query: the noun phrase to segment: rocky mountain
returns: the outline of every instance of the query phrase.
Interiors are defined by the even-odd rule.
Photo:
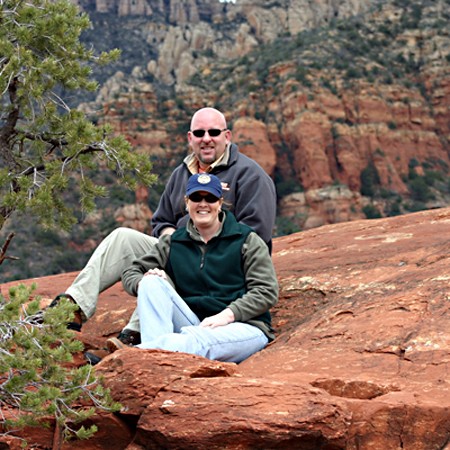
[[[107,450],[171,449],[252,449],[352,450],[389,449],[424,450],[447,449],[450,441],[450,404],[448,368],[450,361],[450,301],[449,253],[450,207],[388,218],[354,221],[324,226],[274,239],[273,257],[280,284],[280,301],[272,311],[277,337],[267,348],[238,365],[222,363],[191,355],[154,350],[123,349],[105,357],[95,368],[123,408],[118,414],[98,413],[88,424],[96,423],[99,430],[92,440],[66,443],[62,449]],[[96,313],[77,336],[87,349],[103,347],[108,336],[116,335],[126,324],[136,302],[117,284],[101,294]],[[0,437],[0,449],[22,449],[18,436],[27,439],[30,448],[52,448],[53,428],[39,427]],[[77,273],[68,273],[23,282],[28,285],[37,281],[37,291],[46,305],[69,285]],[[11,283],[0,285],[2,292],[6,293]],[[76,363],[85,364],[82,355],[77,355]]]
[[[277,225],[273,235],[279,236],[324,225],[360,219],[391,216],[450,205],[449,84],[450,41],[449,34],[449,0],[332,0],[324,1],[285,0],[277,1],[255,0],[218,1],[208,0],[78,0],[78,4],[91,18],[93,26],[82,38],[98,50],[122,48],[122,57],[115,65],[93,74],[102,84],[96,98],[78,96],[84,103],[79,106],[97,122],[107,122],[127,137],[137,150],[148,153],[160,182],[148,190],[148,201],[135,200],[113,186],[111,197],[100,202],[98,213],[81,221],[71,234],[46,233],[40,242],[27,240],[27,253],[36,257],[32,262],[22,253],[20,239],[10,248],[21,258],[20,271],[8,267],[5,279],[21,278],[78,269],[89,253],[108,232],[121,222],[142,229],[142,220],[151,216],[170,172],[186,154],[186,133],[192,111],[205,105],[219,107],[226,115],[235,140],[243,152],[256,159],[275,180],[279,199]],[[41,252],[43,242],[55,250]],[[68,241],[72,244],[63,247],[55,243]],[[43,234],[27,231],[26,236]]]
[[[141,35],[155,51],[152,56],[129,73],[119,72],[105,83],[94,105],[97,117],[114,125],[118,131],[127,135],[136,147],[172,168],[185,154],[184,137],[191,111],[206,104],[218,106],[225,111],[241,150],[259,161],[277,182],[280,200],[279,216],[294,229],[304,229],[363,217],[388,216],[426,208],[443,206],[449,203],[449,37],[445,27],[449,19],[445,2],[412,2],[397,1],[371,2],[291,2],[174,2],[156,3],[144,14],[148,19]],[[107,7],[124,19],[134,12],[126,2]],[[104,11],[104,4],[96,3],[96,11]],[[142,11],[145,2],[133,4]],[[283,226],[279,223],[278,234],[284,234]],[[94,6],[90,3],[83,6],[88,10]],[[93,112],[92,104],[85,110]]]

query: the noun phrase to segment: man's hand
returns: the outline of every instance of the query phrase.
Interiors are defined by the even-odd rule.
[[[226,325],[235,321],[235,317],[233,311],[227,307],[226,309],[216,315],[205,318],[200,324],[199,326],[202,327],[214,328]]]

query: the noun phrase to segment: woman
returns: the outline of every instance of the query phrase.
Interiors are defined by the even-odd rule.
[[[191,353],[222,361],[240,362],[261,349],[273,338],[269,308],[278,301],[278,283],[267,245],[250,227],[239,223],[229,211],[222,211],[223,202],[221,181],[215,176],[208,174],[197,174],[190,177],[187,184],[185,202],[190,218],[188,224],[171,235],[162,236],[152,252],[134,262],[122,275],[122,283],[127,292],[138,297],[138,310],[140,321],[142,343],[136,347],[147,349],[161,349]],[[108,348],[112,351],[126,346],[116,338],[108,339]]]

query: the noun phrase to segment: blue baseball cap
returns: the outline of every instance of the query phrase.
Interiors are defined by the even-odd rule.
[[[220,179],[214,175],[210,174],[203,173],[199,174],[195,174],[190,177],[187,184],[186,191],[186,196],[189,196],[195,192],[202,191],[208,192],[218,198],[222,198],[222,187]]]

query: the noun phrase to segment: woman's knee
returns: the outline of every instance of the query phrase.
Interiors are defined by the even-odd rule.
[[[249,325],[236,323],[235,325],[227,326],[227,332],[223,333],[224,329],[221,329],[219,333],[216,333],[212,330],[196,326],[191,326],[183,327],[181,333],[189,336],[189,340],[191,347],[196,349],[195,353],[206,358],[238,363],[246,359],[253,354],[263,349],[268,344],[268,339],[261,330]]]
[[[145,275],[142,279],[139,284],[138,291],[138,293],[144,290],[154,290],[158,288],[164,287],[165,280],[162,278],[156,275]]]

